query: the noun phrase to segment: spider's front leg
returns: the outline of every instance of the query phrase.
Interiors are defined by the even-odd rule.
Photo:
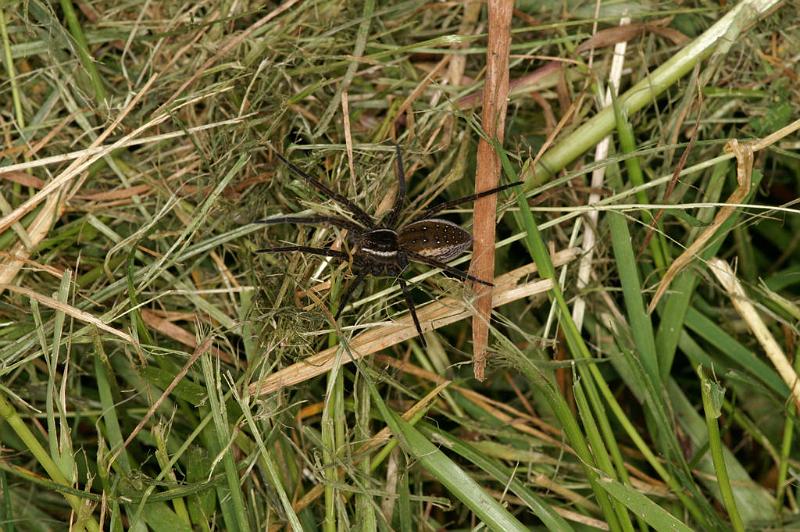
[[[272,253],[284,253],[297,252],[310,254],[320,256],[330,257],[347,262],[349,258],[348,254],[341,251],[325,248],[320,248],[298,245],[291,245],[287,246],[266,248],[262,248],[255,251],[255,253],[261,254]]]

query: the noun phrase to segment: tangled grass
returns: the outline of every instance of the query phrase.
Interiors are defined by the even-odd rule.
[[[0,323],[0,443],[0,521],[4,530],[118,529],[189,530],[432,530],[487,526],[493,529],[737,529],[794,525],[797,519],[795,422],[799,218],[794,207],[798,192],[798,7],[769,0],[744,0],[740,3],[595,4],[518,2],[512,12],[501,2],[190,2],[31,0],[0,4],[3,68],[0,74],[0,187]],[[415,265],[409,271],[429,347],[423,349],[392,279],[371,278],[337,322],[332,319],[351,273],[349,267],[302,255],[258,255],[255,250],[277,242],[346,246],[344,235],[331,227],[251,224],[270,215],[294,212],[342,213],[274,158],[277,150],[377,217],[389,211],[396,189],[392,166],[395,141],[405,150],[411,211],[467,194],[498,180],[525,179],[524,190],[447,212],[448,218],[476,231],[472,273],[496,280],[490,299],[478,288]],[[700,238],[708,240],[673,279],[653,314],[646,310],[671,263]],[[605,97],[608,86],[619,86],[619,98]],[[723,150],[733,137],[744,151]],[[484,381],[472,377],[488,361]],[[753,170],[745,160],[755,147]]]

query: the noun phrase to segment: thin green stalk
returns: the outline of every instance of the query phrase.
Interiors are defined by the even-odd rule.
[[[207,396],[214,424],[213,431],[216,447],[223,452],[222,462],[226,483],[226,489],[218,488],[217,492],[222,495],[219,502],[223,509],[223,514],[228,530],[244,532],[252,529],[249,523],[240,485],[239,473],[233,455],[233,450],[230,444],[232,436],[225,406],[225,400],[219,386],[222,380],[211,356],[206,352],[201,357],[202,368],[207,390]]]
[[[516,369],[535,387],[561,424],[561,430],[575,453],[591,486],[603,514],[609,523],[611,529],[619,528],[618,518],[610,499],[605,491],[599,485],[600,476],[597,470],[597,458],[593,455],[586,438],[564,397],[556,390],[553,384],[530,359],[526,356],[507,338],[500,335],[499,339],[504,348],[504,352],[513,363]]]
[[[66,478],[74,480],[75,465],[70,435],[70,425],[67,415],[66,408],[59,390],[59,374],[58,370],[63,334],[63,328],[66,316],[63,310],[57,309],[53,318],[54,330],[49,354],[46,358],[48,370],[48,378],[46,404],[48,434],[51,455],[58,464]],[[64,270],[56,297],[58,301],[68,305],[71,274],[70,270]],[[38,305],[32,305],[33,312],[38,313]]]
[[[0,7],[0,38],[2,38],[4,57],[4,62],[6,66],[6,70],[10,84],[17,125],[20,130],[25,129],[25,119],[21,101],[17,77],[15,72],[9,36],[3,7]]]
[[[237,399],[242,409],[243,414],[249,428],[259,455],[261,464],[267,475],[272,488],[276,491],[289,526],[295,532],[302,532],[303,528],[296,513],[293,508],[282,479],[279,473],[279,469],[271,451],[269,443],[264,441],[262,435],[264,427],[257,423],[250,407],[252,403],[246,402],[237,396]],[[272,448],[273,449],[279,445],[276,441]]]
[[[642,296],[643,292],[637,262],[632,245],[632,238],[625,217],[620,213],[609,211],[607,215],[610,230],[615,261],[621,283],[627,316],[639,360],[656,390],[662,389],[662,382],[656,350],[655,339],[651,320],[646,311]]]
[[[62,8],[70,33],[74,39],[81,64],[89,75],[95,94],[95,98],[98,104],[105,100],[106,94],[99,72],[96,68],[94,60],[90,53],[85,35],[74,10],[73,5],[71,0],[60,0],[60,4]]]
[[[608,474],[608,477],[613,478],[613,466],[606,450],[599,431],[594,422],[594,416],[583,390],[583,380],[577,379],[573,386],[575,400],[584,426],[587,437],[600,468]],[[632,522],[625,506],[615,499],[611,499],[622,530],[630,531],[634,530]],[[629,481],[626,475],[624,478],[626,485]]]
[[[325,404],[321,421],[322,456],[324,468],[323,473],[325,480],[324,503],[325,508],[322,529],[326,532],[333,532],[337,531],[336,512],[338,492],[337,485],[339,481],[337,443],[345,440],[337,440],[340,430],[338,426],[342,421],[337,414],[343,410],[344,397],[343,392],[343,384],[341,368],[341,355],[338,355],[336,365],[329,374]]]
[[[175,474],[175,470],[169,467],[169,459],[170,453],[168,448],[167,433],[163,424],[159,423],[151,428],[151,433],[154,439],[156,448],[155,457],[159,465],[164,471],[168,471],[167,477],[168,481],[177,484],[178,480]],[[187,507],[187,497],[173,497],[169,502],[178,518],[187,528],[191,528],[191,521]]]
[[[720,408],[721,398],[715,396],[721,392],[718,386],[711,383],[705,374],[702,367],[698,367],[697,372],[701,382],[702,398],[708,432],[708,443],[715,469],[722,500],[728,512],[733,529],[737,532],[744,532],[745,528],[738,510],[728,474],[723,452],[723,446],[720,435],[717,419],[720,414]],[[717,386],[715,390],[711,390],[713,386]]]
[[[615,93],[611,90],[612,101],[615,117],[618,138],[621,152],[625,155],[631,155],[623,160],[629,181],[633,187],[643,186],[645,182],[638,157],[634,155],[636,151],[636,143],[633,128]],[[655,237],[650,240],[649,247],[657,270],[663,270],[667,268],[666,254],[664,246],[661,223],[652,229],[656,232]],[[638,190],[636,194],[637,201],[643,205],[649,203],[647,193],[643,190]],[[655,216],[648,210],[643,210],[642,214],[644,223],[651,224],[655,221]]]
[[[776,507],[779,511],[783,506],[787,484],[787,479],[790,462],[789,458],[793,446],[796,409],[793,402],[788,401],[785,407],[787,410],[787,414],[785,418],[780,453],[780,461],[778,465],[778,475],[776,483]],[[796,349],[793,366],[796,372],[800,372],[800,346]]]
[[[399,516],[400,532],[413,532],[413,522],[411,504],[411,497],[409,483],[409,468],[404,455],[398,452],[398,467],[401,472],[400,477],[398,480],[399,485],[398,494],[398,512]]]
[[[368,441],[372,435],[371,428],[371,404],[368,387],[363,378],[357,382],[357,392],[354,396],[356,415],[355,435],[358,441]],[[375,530],[377,526],[376,517],[372,497],[369,493],[362,493],[356,492],[356,522],[366,531]],[[369,460],[363,460],[356,467],[363,478],[370,478],[371,469]]]
[[[103,433],[111,449],[121,449],[115,462],[123,473],[130,474],[131,468],[131,461],[127,449],[122,448],[124,441],[115,403],[115,398],[112,389],[112,383],[116,386],[115,376],[111,367],[99,333],[95,327],[93,332],[95,376],[97,383],[97,391],[103,410],[102,421],[104,425]]]
[[[17,532],[14,524],[15,520],[15,516],[13,508],[11,493],[9,489],[8,480],[5,471],[0,470],[0,492],[2,492],[2,501],[0,504],[0,518],[5,525],[6,532]]]

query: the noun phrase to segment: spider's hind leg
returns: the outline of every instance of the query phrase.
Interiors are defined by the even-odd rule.
[[[338,320],[353,294],[365,280],[366,274],[362,272],[357,274],[356,276],[340,297],[338,307],[334,319]]]
[[[408,286],[406,282],[402,277],[398,277],[398,283],[399,283],[414,324],[418,334],[420,342],[423,348],[427,348],[427,343],[424,337],[416,311],[415,305]]]
[[[467,280],[485,285],[485,286],[494,287],[493,283],[476,277],[451,266],[441,261],[412,252],[406,251],[409,258],[414,261],[434,267],[439,268],[443,271],[453,275],[458,278],[465,281]]]
[[[518,181],[516,182],[508,183],[497,187],[474,194],[466,196],[442,203],[429,208],[422,214],[415,219],[415,221],[421,220],[432,217],[440,212],[460,205],[465,203],[496,194],[502,191],[519,186],[524,185],[524,181]]]

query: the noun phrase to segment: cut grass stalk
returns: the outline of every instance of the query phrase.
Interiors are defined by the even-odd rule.
[[[698,367],[697,372],[700,380],[706,424],[708,431],[708,440],[717,480],[722,499],[729,516],[733,530],[737,532],[743,532],[745,528],[739,513],[733,494],[722,450],[724,446],[721,440],[717,419],[721,414],[721,399],[720,395],[724,393],[724,389],[720,390],[718,384],[710,382],[702,367]]]

